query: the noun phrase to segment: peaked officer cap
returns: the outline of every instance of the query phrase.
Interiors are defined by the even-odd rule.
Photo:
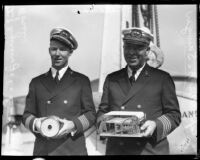
[[[64,28],[54,28],[50,33],[50,40],[58,40],[62,42],[68,46],[73,50],[75,50],[78,46],[78,44],[76,40],[70,31]]]
[[[144,27],[143,28],[135,27],[131,27],[133,28],[128,28],[123,30],[122,32],[123,36],[123,41],[126,43],[134,44],[139,45],[149,45],[152,40],[153,42],[153,36],[148,28]]]

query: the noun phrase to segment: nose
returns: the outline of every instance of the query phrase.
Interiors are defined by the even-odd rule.
[[[133,49],[131,50],[129,50],[129,54],[132,55],[136,54],[137,52],[137,50]]]
[[[60,51],[58,47],[55,53],[55,55],[60,55]]]

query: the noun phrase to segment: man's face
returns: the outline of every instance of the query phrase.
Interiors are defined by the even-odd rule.
[[[147,56],[147,52],[149,49],[149,47],[148,46],[140,45],[131,44],[125,43],[124,46],[124,57],[128,65],[132,68],[138,69],[139,68],[143,66],[146,61]]]
[[[72,52],[69,48],[69,46],[68,48],[65,44],[61,43],[63,42],[55,41],[54,40],[50,42],[49,53],[51,57],[52,65],[52,66],[58,70],[62,69],[63,67],[67,66],[69,57],[71,56]]]

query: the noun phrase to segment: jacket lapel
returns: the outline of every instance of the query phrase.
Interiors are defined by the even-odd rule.
[[[51,71],[51,70],[45,74],[45,77],[41,80],[43,85],[45,86],[45,87],[50,93],[49,99],[53,98],[54,97],[63,90],[69,87],[74,81],[75,80],[73,74],[73,72],[69,67],[66,72],[64,74],[62,78],[59,83],[60,84],[56,84],[52,76]]]
[[[147,83],[149,80],[150,75],[149,70],[149,65],[148,67],[147,63],[141,72],[135,83],[134,83],[129,91],[129,92],[126,97],[122,105],[123,105],[128,102],[131,98],[135,96],[137,92],[141,90]]]
[[[117,81],[118,81],[118,83],[121,89],[125,95],[125,97],[128,93],[131,87],[131,85],[128,78],[127,67],[123,69],[122,69],[121,73]]]
[[[56,85],[55,89],[52,93],[49,98],[51,99],[52,98],[56,96],[63,90],[64,90],[70,86],[71,86],[71,85],[74,81],[75,79],[73,75],[74,75],[72,70],[69,68],[67,70],[60,81],[59,84]]]
[[[52,93],[53,92],[55,87],[55,83],[51,73],[51,70],[48,71],[48,72],[44,74],[44,76],[41,80],[42,83],[49,92]]]

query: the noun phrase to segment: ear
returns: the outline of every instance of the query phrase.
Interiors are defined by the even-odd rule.
[[[73,51],[74,50],[71,50],[68,55],[69,55],[69,57],[72,55]]]
[[[147,57],[150,51],[150,47],[148,47],[146,51],[146,52]]]
[[[50,46],[49,48],[49,55],[50,53]]]
[[[148,56],[150,51],[150,47],[148,47],[145,54],[145,59],[148,60],[149,60],[149,56]]]

